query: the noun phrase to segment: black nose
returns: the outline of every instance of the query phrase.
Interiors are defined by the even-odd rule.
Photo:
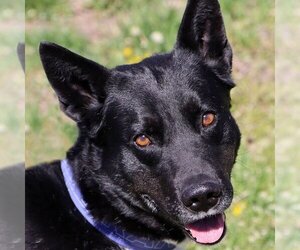
[[[222,190],[221,185],[217,183],[210,182],[201,185],[197,185],[196,187],[191,186],[184,191],[182,195],[182,201],[185,206],[190,209],[196,212],[198,212],[202,211],[206,212],[217,204],[219,200],[222,195]]]

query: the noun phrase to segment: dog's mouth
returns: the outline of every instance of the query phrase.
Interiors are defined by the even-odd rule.
[[[220,213],[222,214],[219,214],[207,217],[187,225],[185,225],[185,229],[190,237],[196,241],[198,243],[207,245],[211,245],[219,243],[222,240],[226,233],[226,227],[225,218],[226,218],[224,213]]]
[[[226,233],[226,217],[224,212],[217,214],[208,216],[204,218],[183,226],[185,231],[189,237],[195,241],[200,244],[207,245],[213,245],[219,243],[224,237]],[[156,203],[151,199],[149,195],[143,194],[142,197],[147,206],[153,211],[151,212],[157,212],[158,210]]]

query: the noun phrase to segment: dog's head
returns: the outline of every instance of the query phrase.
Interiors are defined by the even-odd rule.
[[[210,244],[218,242],[225,233],[224,211],[232,202],[233,190],[230,181],[231,170],[235,161],[240,140],[239,130],[230,112],[230,90],[234,85],[231,78],[232,52],[227,39],[218,0],[190,0],[181,24],[176,45],[171,53],[152,56],[137,64],[119,66],[113,69],[109,69],[73,53],[55,44],[42,43],[40,47],[41,58],[48,78],[58,97],[62,110],[78,124],[80,134],[78,142],[69,155],[76,167],[75,173],[81,176],[80,181],[82,186],[89,190],[87,196],[98,192],[109,198],[115,208],[123,215],[131,217],[154,228],[157,222],[170,223],[180,229],[185,230],[199,243]]]

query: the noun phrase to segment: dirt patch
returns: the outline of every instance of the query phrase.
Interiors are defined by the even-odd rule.
[[[174,8],[179,10],[183,10],[186,4],[186,1],[180,0],[166,0],[166,4],[172,8]]]
[[[70,0],[70,5],[74,14],[74,15],[71,19],[72,26],[77,28],[79,32],[86,36],[93,44],[104,38],[117,36],[119,33],[117,18],[113,16],[108,16],[108,14],[103,12],[104,13],[88,8],[87,7],[87,1],[77,0]]]

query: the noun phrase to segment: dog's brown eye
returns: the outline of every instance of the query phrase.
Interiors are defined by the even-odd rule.
[[[135,142],[139,147],[146,147],[150,145],[151,143],[151,141],[147,136],[143,135],[138,135],[140,136],[136,137]]]
[[[207,127],[213,124],[215,120],[216,117],[215,114],[208,112],[209,113],[205,113],[202,118],[202,125],[205,127]]]

